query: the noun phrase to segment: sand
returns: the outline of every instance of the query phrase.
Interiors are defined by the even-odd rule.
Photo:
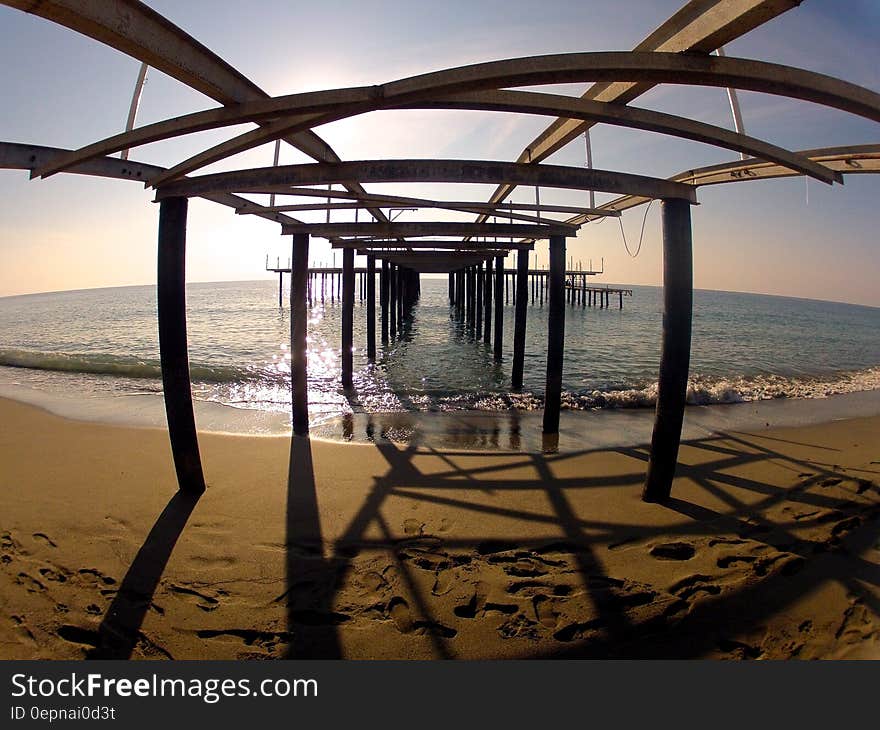
[[[178,495],[165,431],[70,421],[18,402],[0,400],[0,491],[0,658],[268,659],[291,657],[412,658],[646,657],[763,659],[880,658],[880,488],[880,416],[798,428],[731,433],[685,443],[671,503],[653,506],[639,500],[646,463],[645,448],[605,449],[553,455],[475,452],[391,443],[363,444],[203,434],[201,440],[208,491],[197,500]]]

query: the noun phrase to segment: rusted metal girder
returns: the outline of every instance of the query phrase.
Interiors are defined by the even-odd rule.
[[[103,157],[88,160],[66,171],[70,173],[115,179],[133,180],[141,182],[166,169],[159,166],[111,157]],[[68,151],[60,148],[5,142],[0,142],[0,169],[13,169],[30,170]],[[205,199],[237,210],[251,202],[230,193],[214,193],[200,196]],[[296,218],[274,212],[254,212],[258,216],[281,224],[299,222]]]
[[[346,222],[334,223],[304,223],[288,224],[282,227],[282,235],[288,235],[302,233],[308,233],[313,236],[332,238],[349,235],[367,235],[387,237],[451,236],[490,236],[519,238],[542,239],[552,235],[564,236],[573,234],[571,227],[552,224],[475,223],[470,221],[456,222],[444,221],[396,222],[386,223],[381,222],[371,223]]]
[[[313,185],[339,183],[355,180],[363,182],[406,182],[487,183],[508,182],[512,184],[602,191],[616,193],[645,195],[657,198],[680,198],[696,203],[693,186],[666,180],[626,173],[552,165],[532,165],[495,161],[417,159],[413,160],[378,160],[338,163],[322,163],[242,170],[199,176],[169,183],[157,189],[157,201],[166,197],[202,195],[207,192],[254,192],[268,185]]]
[[[60,24],[140,60],[225,105],[269,97],[264,91],[225,61],[163,16],[137,0],[38,0],[0,0],[4,4]],[[325,162],[334,162],[340,159],[328,144],[314,132],[309,130],[285,136],[287,142],[314,159]],[[351,184],[350,189],[355,192],[365,192],[356,184]],[[385,215],[378,210],[373,213],[381,220]]]
[[[686,56],[664,53],[605,52],[550,55],[490,62],[418,76],[378,86],[305,93],[239,105],[237,115],[226,109],[210,110],[162,122],[103,140],[36,172],[48,176],[81,159],[205,129],[252,121],[267,124],[264,128],[235,137],[179,163],[150,183],[156,185],[295,131],[374,110],[392,108],[437,108],[480,109],[550,115],[565,114],[567,118],[614,124],[653,131],[701,141],[792,166],[828,182],[834,175],[780,147],[722,128],[654,111],[598,101],[514,91],[496,91],[495,87],[564,83],[592,79],[617,79],[741,88],[811,101],[880,121],[880,94],[828,76],[776,64],[725,57]],[[295,114],[293,119],[264,122],[268,115]]]

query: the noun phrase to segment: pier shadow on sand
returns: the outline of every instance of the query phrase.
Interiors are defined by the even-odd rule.
[[[880,587],[880,567],[858,556],[876,543],[879,532],[877,499],[847,499],[848,493],[877,496],[876,474],[855,475],[835,465],[797,459],[773,449],[771,439],[727,432],[716,437],[683,442],[683,448],[703,457],[698,465],[679,464],[678,476],[725,507],[717,510],[678,497],[650,508],[682,517],[659,525],[627,524],[585,516],[574,500],[579,490],[639,487],[649,455],[645,446],[613,450],[633,463],[631,471],[612,475],[558,476],[566,460],[590,453],[520,454],[515,463],[530,472],[530,478],[508,478],[510,452],[498,452],[504,463],[473,459],[474,452],[420,447],[415,438],[407,445],[376,438],[375,446],[388,465],[340,536],[322,545],[314,470],[308,438],[291,445],[289,514],[288,609],[289,658],[344,657],[342,634],[348,623],[363,619],[340,592],[361,569],[360,557],[383,554],[399,578],[395,593],[372,605],[391,629],[429,641],[435,659],[461,656],[456,637],[466,621],[493,620],[493,632],[542,640],[528,656],[603,658],[694,658],[708,655],[750,659],[765,656],[765,648],[736,638],[759,630],[761,622],[827,582],[839,582],[852,598],[849,608],[880,617],[880,604],[862,584]],[[456,537],[454,531],[402,533],[392,527],[385,505],[393,498],[521,523],[521,534]],[[688,561],[699,553],[712,555],[712,569],[666,586],[635,580],[606,568],[609,548],[632,545],[645,548],[640,560]],[[470,602],[451,609],[425,588],[425,572],[455,580],[465,587],[469,571],[505,571],[510,599],[502,605],[475,591]],[[796,475],[792,487],[728,473],[739,467],[757,467],[768,460]],[[550,505],[544,511],[507,504],[496,495],[533,492],[535,504]],[[425,458],[440,459],[448,468],[420,469]],[[795,641],[790,648],[765,647],[798,656]],[[812,454],[828,448],[809,443]],[[804,516],[792,517],[792,508],[801,509]],[[842,483],[845,494],[831,494]]]
[[[68,631],[79,631],[78,635],[67,638],[94,647],[85,654],[88,659],[129,659],[138,643],[146,644],[145,653],[171,658],[165,650],[151,642],[140,630],[145,616],[152,605],[153,598],[172,552],[192,513],[201,495],[178,491],[173,496],[153,526],[126,573],[96,632],[68,627]]]

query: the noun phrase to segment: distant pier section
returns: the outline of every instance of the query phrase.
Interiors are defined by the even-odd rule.
[[[572,306],[592,307],[610,309],[612,300],[617,299],[618,308],[622,310],[624,297],[633,298],[633,289],[588,284],[588,278],[604,273],[604,260],[602,267],[595,271],[590,261],[587,269],[573,269],[565,271],[565,301]],[[332,266],[311,266],[308,270],[308,301],[310,306],[317,300],[323,302],[328,299],[333,303],[337,299],[341,300],[343,268]],[[543,305],[547,292],[549,271],[545,269],[528,269],[527,282],[531,304]],[[273,266],[267,254],[265,270],[279,275],[278,305],[283,307],[283,276],[292,272],[289,258],[286,265],[277,257]],[[504,303],[509,304],[516,299],[517,269],[504,269]],[[367,283],[368,271],[366,267],[354,268],[359,301],[363,301],[367,298],[368,287]]]

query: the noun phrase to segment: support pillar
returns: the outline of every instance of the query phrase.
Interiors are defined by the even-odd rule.
[[[486,260],[483,291],[484,289],[484,314],[483,339],[484,343],[488,345],[491,340],[491,331],[492,313],[493,265],[492,258]]]
[[[188,357],[185,286],[187,198],[176,197],[163,200],[160,207],[157,255],[157,304],[160,356],[163,384],[163,391],[169,434],[179,489],[191,493],[202,493],[205,486],[194,416]]]
[[[545,399],[542,430],[544,434],[558,434],[559,430],[564,349],[565,306],[564,299],[564,278],[566,239],[561,236],[554,236],[549,239],[550,273],[548,311],[548,339]]]
[[[528,250],[520,250],[517,254],[517,270],[515,287],[514,291],[515,301],[514,342],[514,351],[511,380],[512,388],[521,390],[523,383],[523,376],[525,347],[527,303]]]
[[[293,433],[297,435],[307,435],[309,430],[307,364],[307,317],[306,294],[308,270],[309,234],[297,234],[293,236],[291,270],[291,374],[292,400],[292,423]]]
[[[389,295],[390,291],[389,270],[389,264],[387,260],[382,260],[381,264],[380,283],[381,335],[382,343],[387,345],[389,330]]]
[[[344,388],[349,389],[353,386],[353,313],[355,293],[354,249],[343,249],[342,303],[342,351],[341,355],[342,375],[342,384]]]
[[[482,337],[482,328],[484,316],[483,309],[483,287],[484,281],[482,264],[480,263],[474,268],[475,276],[476,299],[475,314],[475,339],[479,341]]]
[[[494,311],[495,326],[493,352],[494,362],[501,362],[503,355],[503,309],[504,281],[505,277],[504,270],[504,266],[505,256],[498,255],[495,260],[495,270],[494,293],[495,306]]]
[[[656,410],[646,482],[642,496],[644,501],[655,502],[664,501],[670,497],[679,448],[685,406],[691,342],[693,285],[692,272],[692,240],[690,206],[688,201],[681,199],[670,199],[662,202],[664,311],[663,320],[663,333]]]
[[[397,304],[398,292],[398,267],[393,264],[389,264],[389,277],[390,285],[389,308],[389,322],[390,336],[392,339],[396,337],[397,327],[397,316],[398,308]]]
[[[367,357],[370,362],[375,361],[376,355],[376,325],[375,302],[375,278],[376,274],[375,257],[371,255],[367,257],[366,287],[367,307],[366,306],[367,326]]]

